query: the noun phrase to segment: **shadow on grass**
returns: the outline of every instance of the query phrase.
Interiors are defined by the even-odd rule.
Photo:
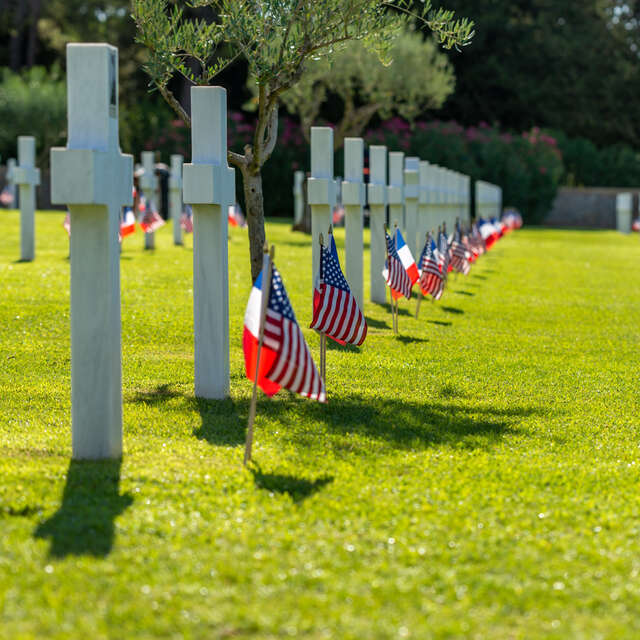
[[[354,345],[348,344],[342,345],[327,337],[327,349],[331,351],[347,351],[353,353],[361,353],[360,347]]]
[[[219,400],[209,400],[201,398],[190,398],[200,415],[201,421],[201,426],[194,430],[194,435],[199,439],[205,440],[212,444],[224,446],[235,446],[245,442],[247,419],[249,407],[249,401],[235,401],[231,399]]]
[[[487,276],[479,274],[472,274],[471,277],[477,279],[483,280],[487,280],[488,279]],[[489,270],[484,270],[487,271],[492,272]]]
[[[442,306],[441,308],[444,312],[459,315],[464,314],[464,310],[453,307],[446,306]]]
[[[133,401],[138,403],[142,403],[153,406],[157,406],[165,402],[170,399],[178,397],[184,397],[183,393],[178,391],[172,390],[170,384],[161,384],[152,390],[136,392]]]
[[[259,466],[254,464],[250,469],[253,476],[256,487],[272,492],[286,494],[296,503],[298,503],[315,493],[334,480],[332,476],[321,476],[313,480],[301,477],[286,474],[264,473]]]
[[[56,513],[36,528],[34,534],[35,538],[50,538],[51,542],[49,553],[51,557],[61,558],[70,555],[82,555],[105,556],[110,553],[114,540],[114,519],[133,503],[133,497],[128,494],[120,495],[119,483],[120,479],[121,460],[80,461],[72,460],[69,466],[61,505]]]
[[[425,322],[440,326],[452,326],[452,322],[448,321],[430,320],[428,320]]]
[[[475,296],[475,293],[463,290],[456,290],[453,292],[460,295],[471,296]]]
[[[379,320],[374,319],[369,317],[365,317],[365,319],[369,328],[391,329],[391,326],[387,322]]]
[[[389,448],[420,450],[442,445],[473,449],[484,449],[496,445],[504,436],[523,433],[518,424],[521,418],[542,413],[542,409],[524,406],[505,408],[497,408],[450,401],[447,397],[443,401],[419,402],[388,398],[384,399],[354,396],[343,398],[333,398],[329,387],[328,403],[324,405],[310,402],[291,403],[285,407],[276,402],[262,403],[257,414],[265,419],[278,422],[282,437],[298,446],[320,446],[342,452],[367,452],[367,439],[385,443]],[[457,390],[444,390],[451,397],[457,395]],[[322,425],[324,430],[314,429],[314,423]]]
[[[411,336],[401,335],[396,335],[395,340],[404,344],[425,343],[430,341],[428,339]]]

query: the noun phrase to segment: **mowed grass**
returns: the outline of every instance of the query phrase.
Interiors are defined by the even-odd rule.
[[[126,239],[121,261],[125,456],[120,462],[70,463],[69,272],[62,213],[37,213],[37,261],[18,263],[18,213],[1,212],[0,253],[0,637],[5,638],[506,638],[636,638],[640,636],[640,382],[640,241],[611,232],[523,230],[506,238],[465,277],[454,277],[441,303],[423,302],[419,319],[413,317],[415,302],[401,302],[400,335],[393,337],[388,307],[366,304],[370,333],[362,349],[328,348],[327,367],[329,403],[323,406],[285,392],[259,400],[253,468],[243,469],[242,458],[251,386],[244,376],[241,346],[242,320],[250,288],[246,231],[233,229],[230,236],[231,398],[222,402],[200,401],[193,396],[192,243],[173,248],[168,226],[158,233],[156,252],[144,252],[141,234]],[[308,328],[311,312],[310,239],[272,221],[267,233],[299,321],[317,358],[319,340]],[[336,232],[342,256],[343,231]]]

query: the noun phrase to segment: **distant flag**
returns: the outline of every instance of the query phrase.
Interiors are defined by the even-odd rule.
[[[267,395],[272,396],[283,387],[301,395],[324,402],[326,397],[324,384],[312,359],[304,337],[298,325],[280,275],[272,262],[272,274],[259,367],[257,383]],[[259,341],[264,272],[264,268],[254,283],[246,310],[244,322],[243,347],[245,358],[246,375],[250,380],[254,380]]]
[[[399,228],[395,228],[395,237],[396,249],[402,263],[411,281],[411,285],[415,284],[419,278],[419,273],[413,256],[409,247],[405,242]]]
[[[121,238],[123,238],[134,233],[135,231],[135,226],[136,222],[132,207],[125,207],[123,211],[123,217],[120,224],[120,234]]]
[[[322,247],[320,259],[320,266],[314,294],[314,303],[313,318],[310,327],[329,337],[340,344],[362,345],[367,335],[367,324],[363,314],[356,301],[343,274],[340,266],[333,234],[329,233],[329,247]]]
[[[12,190],[10,186],[6,186],[0,193],[0,205],[11,209],[14,205],[14,198]]]
[[[478,223],[478,229],[480,233],[485,244],[486,250],[489,250],[498,239],[499,235],[496,229],[493,224],[489,221],[485,220],[481,218]]]
[[[151,233],[155,231],[166,224],[165,222],[159,214],[152,202],[148,201],[142,192],[140,190],[139,205],[139,209],[142,215],[139,224],[144,233]]]
[[[440,299],[444,290],[444,279],[434,250],[435,246],[429,233],[422,253],[421,264],[420,287],[423,295],[431,295],[436,301]]]
[[[180,223],[181,227],[185,233],[193,233],[193,216],[192,212],[191,207],[187,205],[186,209],[181,213]]]
[[[640,231],[640,219],[635,219],[632,224],[632,231],[636,232]]]
[[[63,227],[67,233],[69,238],[71,237],[71,227],[70,218],[70,214],[67,210],[64,220],[62,224]]]
[[[411,290],[413,284],[397,252],[394,242],[385,228],[385,236],[387,247],[387,259],[382,274],[387,284],[390,288],[393,299],[396,300],[402,296],[411,299]]]
[[[446,282],[448,272],[451,270],[450,265],[450,250],[448,238],[446,234],[446,227],[443,223],[443,227],[438,229],[437,251],[438,251],[437,257],[445,282]]]
[[[467,275],[470,271],[469,255],[463,242],[461,229],[458,221],[456,224],[453,241],[451,245],[451,266],[458,272]]]
[[[240,208],[237,204],[233,204],[228,207],[228,222],[230,226],[235,227],[245,228],[247,225],[246,220]]]

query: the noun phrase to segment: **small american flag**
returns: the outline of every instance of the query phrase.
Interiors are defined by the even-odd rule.
[[[411,296],[412,282],[397,252],[394,242],[385,229],[385,236],[387,247],[387,259],[382,274],[390,288],[394,299],[404,296],[409,300]]]
[[[463,241],[461,229],[459,223],[456,223],[456,226],[453,241],[451,245],[451,266],[458,272],[467,275],[470,271],[470,264],[469,259],[470,255],[467,250]]]
[[[159,214],[153,202],[148,200],[140,190],[139,209],[142,215],[139,223],[141,228],[144,233],[151,233],[155,231],[166,224],[165,222]]]
[[[193,216],[190,210],[186,210],[181,214],[180,223],[181,227],[185,233],[193,233]]]
[[[304,396],[324,402],[326,398],[324,383],[312,359],[306,342],[297,322],[280,275],[276,267],[272,263],[272,278],[265,322],[258,383],[265,393],[272,396],[282,387]],[[264,272],[261,272],[253,287],[246,310],[243,343],[247,378],[254,379],[259,336]]]
[[[421,290],[424,295],[432,295],[434,299],[439,300],[443,294],[444,288],[444,282],[443,277],[435,252],[435,246],[429,233],[424,249],[422,253],[420,283]]]
[[[67,232],[69,239],[71,236],[71,229],[70,214],[68,211],[66,214],[62,225],[65,230]]]
[[[450,249],[445,227],[443,224],[443,228],[438,230],[437,250],[438,252],[438,263],[441,268],[443,276],[446,282],[447,275],[450,270]]]
[[[361,345],[365,340],[367,333],[367,325],[364,317],[344,277],[340,266],[333,234],[329,234],[329,247],[322,247],[320,259],[320,270],[314,293],[314,308],[311,328],[315,329],[341,344]]]

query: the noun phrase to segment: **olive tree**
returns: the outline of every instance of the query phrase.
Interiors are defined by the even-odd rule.
[[[361,136],[374,114],[386,119],[396,113],[411,122],[426,110],[440,108],[455,88],[455,78],[452,65],[432,39],[425,39],[419,31],[407,30],[395,39],[391,51],[392,63],[386,67],[359,41],[348,42],[331,60],[326,58],[308,63],[306,71],[299,81],[281,96],[288,111],[297,114],[300,119],[303,135],[309,140],[311,125],[317,121],[322,106],[329,95],[338,95],[343,105],[341,119],[335,124],[334,143],[336,149],[341,147],[346,136]]]
[[[188,5],[196,8],[207,7],[212,9],[213,20],[186,17],[180,2],[164,0],[133,0],[133,17],[137,26],[137,39],[150,50],[146,68],[154,84],[168,103],[190,127],[190,117],[168,87],[174,74],[181,74],[194,84],[207,85],[240,55],[245,59],[257,93],[257,117],[252,141],[242,152],[228,151],[228,160],[242,175],[246,214],[249,228],[251,271],[254,279],[260,271],[265,234],[261,169],[272,153],[277,141],[278,107],[282,95],[303,78],[309,63],[335,56],[348,41],[359,40],[385,64],[391,64],[393,43],[407,25],[418,22],[428,26],[444,47],[463,46],[471,40],[473,25],[468,19],[457,19],[453,12],[442,9],[433,10],[427,0],[416,10],[410,0],[192,0]]]

